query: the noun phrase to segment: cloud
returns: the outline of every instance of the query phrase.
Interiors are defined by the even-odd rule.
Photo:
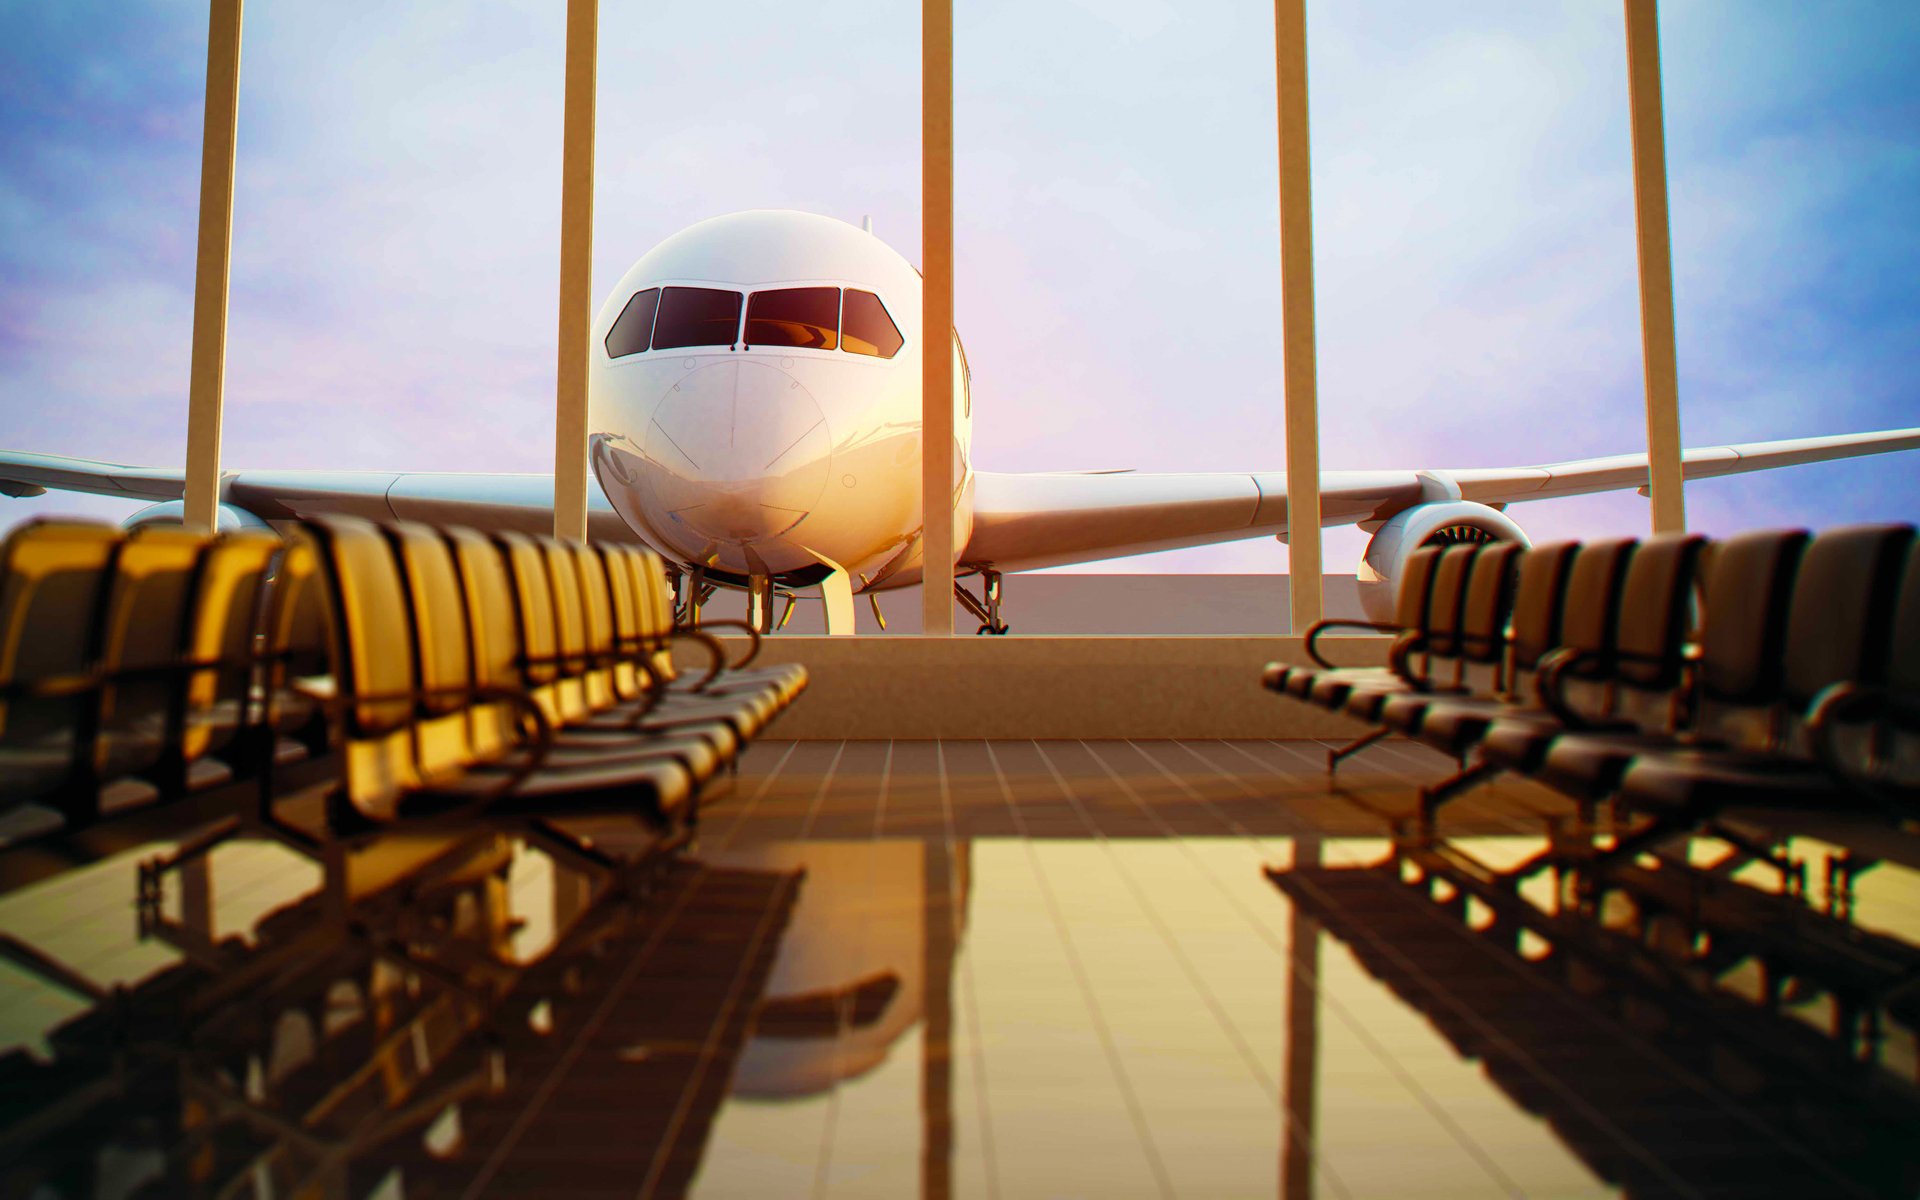
[[[225,456],[234,465],[544,470],[550,457],[563,27],[550,4],[352,3],[250,9],[242,81]],[[958,312],[975,375],[976,461],[985,468],[1275,469],[1283,463],[1271,14],[1225,1],[1173,9],[1161,3],[963,6],[956,31]],[[1527,463],[1630,450],[1644,439],[1623,41],[1617,10],[1589,4],[1375,3],[1312,6],[1310,31],[1323,460],[1329,468]],[[1669,5],[1663,23],[1684,424],[1689,441],[1744,440],[1920,423],[1920,248],[1916,89],[1904,67],[1920,50],[1920,22],[1903,7],[1768,8]],[[190,322],[204,14],[162,4],[10,6],[0,18],[0,268],[0,444],[137,461],[179,460]],[[910,5],[804,10],[763,2],[712,15],[674,7],[602,5],[594,278],[604,289],[654,241],[715,212],[779,205],[876,220],[880,234],[918,260],[918,21]],[[1894,458],[1693,486],[1688,501],[1701,527],[1913,516],[1918,498],[1909,462]],[[1631,495],[1519,506],[1513,515],[1547,537],[1644,529],[1645,503]],[[1267,540],[1154,557],[1169,570],[1273,569],[1286,556]],[[1331,532],[1328,569],[1347,569],[1364,539]]]

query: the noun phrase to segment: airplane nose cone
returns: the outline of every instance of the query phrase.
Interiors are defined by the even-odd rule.
[[[744,546],[778,537],[798,524],[816,504],[827,480],[832,446],[820,405],[794,376],[773,366],[749,359],[735,359],[688,370],[665,396],[646,434],[645,451],[656,470],[650,472],[656,510],[706,540]]]

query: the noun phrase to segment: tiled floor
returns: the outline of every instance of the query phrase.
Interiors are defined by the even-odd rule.
[[[1327,780],[1318,743],[807,743],[758,745],[674,866],[619,888],[522,828],[445,855],[394,903],[370,904],[345,927],[326,917],[315,864],[258,840],[222,846],[203,875],[212,935],[253,934],[214,949],[135,935],[132,855],[0,900],[13,962],[0,962],[0,1038],[38,1057],[0,1060],[12,1097],[0,1113],[0,1193],[78,1197],[133,1183],[267,1196],[314,1184],[357,1196],[593,1195],[730,1197],[1912,1195],[1920,1176],[1912,1028],[1891,1022],[1850,1060],[1833,1037],[1833,998],[1792,980],[1778,1012],[1750,1002],[1730,932],[1713,959],[1666,914],[1572,911],[1545,872],[1473,900],[1471,869],[1504,871],[1539,851],[1569,806],[1526,784],[1483,787],[1444,811],[1447,860],[1395,859],[1392,826],[1451,764],[1403,744],[1373,746]],[[1852,893],[1854,950],[1890,956],[1920,940],[1920,872],[1887,864],[1861,875]],[[1700,872],[1778,902],[1779,873],[1704,837],[1689,850]],[[105,1045],[135,1045],[121,1084],[48,1119],[38,1099],[98,1084]],[[1837,847],[1800,838],[1787,849],[1810,864],[1809,938],[1831,933],[1819,867]],[[29,952],[127,998],[95,1004],[22,965]],[[168,883],[162,925],[190,924],[181,880]],[[626,825],[591,827],[597,849],[618,852]],[[1693,867],[1671,860],[1655,880],[1690,877]]]

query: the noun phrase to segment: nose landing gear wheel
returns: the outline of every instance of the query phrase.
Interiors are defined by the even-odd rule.
[[[976,631],[976,635],[993,635],[998,636],[1007,634],[1010,630],[1010,626],[1003,624],[981,624]]]

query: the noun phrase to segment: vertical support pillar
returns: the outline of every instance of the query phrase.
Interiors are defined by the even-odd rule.
[[[1685,523],[1677,383],[1677,362],[1659,41],[1657,0],[1625,0],[1625,11],[1642,328],[1652,529],[1655,534],[1685,532]]]
[[[189,529],[210,532],[217,528],[224,380],[242,15],[242,0],[211,0],[209,29],[190,379],[183,523]]]
[[[953,633],[954,557],[952,518],[954,482],[953,445],[954,416],[952,198],[952,0],[923,0],[922,59],[922,225],[923,292],[921,320],[922,394],[923,635],[948,637]]]
[[[554,484],[554,531],[557,538],[582,542],[586,539],[588,498],[587,375],[592,307],[591,282],[597,46],[597,0],[568,0],[565,80]]]
[[[1305,0],[1275,0],[1278,156],[1285,407],[1285,425],[1291,631],[1301,633],[1323,617],[1320,482],[1315,335]]]

